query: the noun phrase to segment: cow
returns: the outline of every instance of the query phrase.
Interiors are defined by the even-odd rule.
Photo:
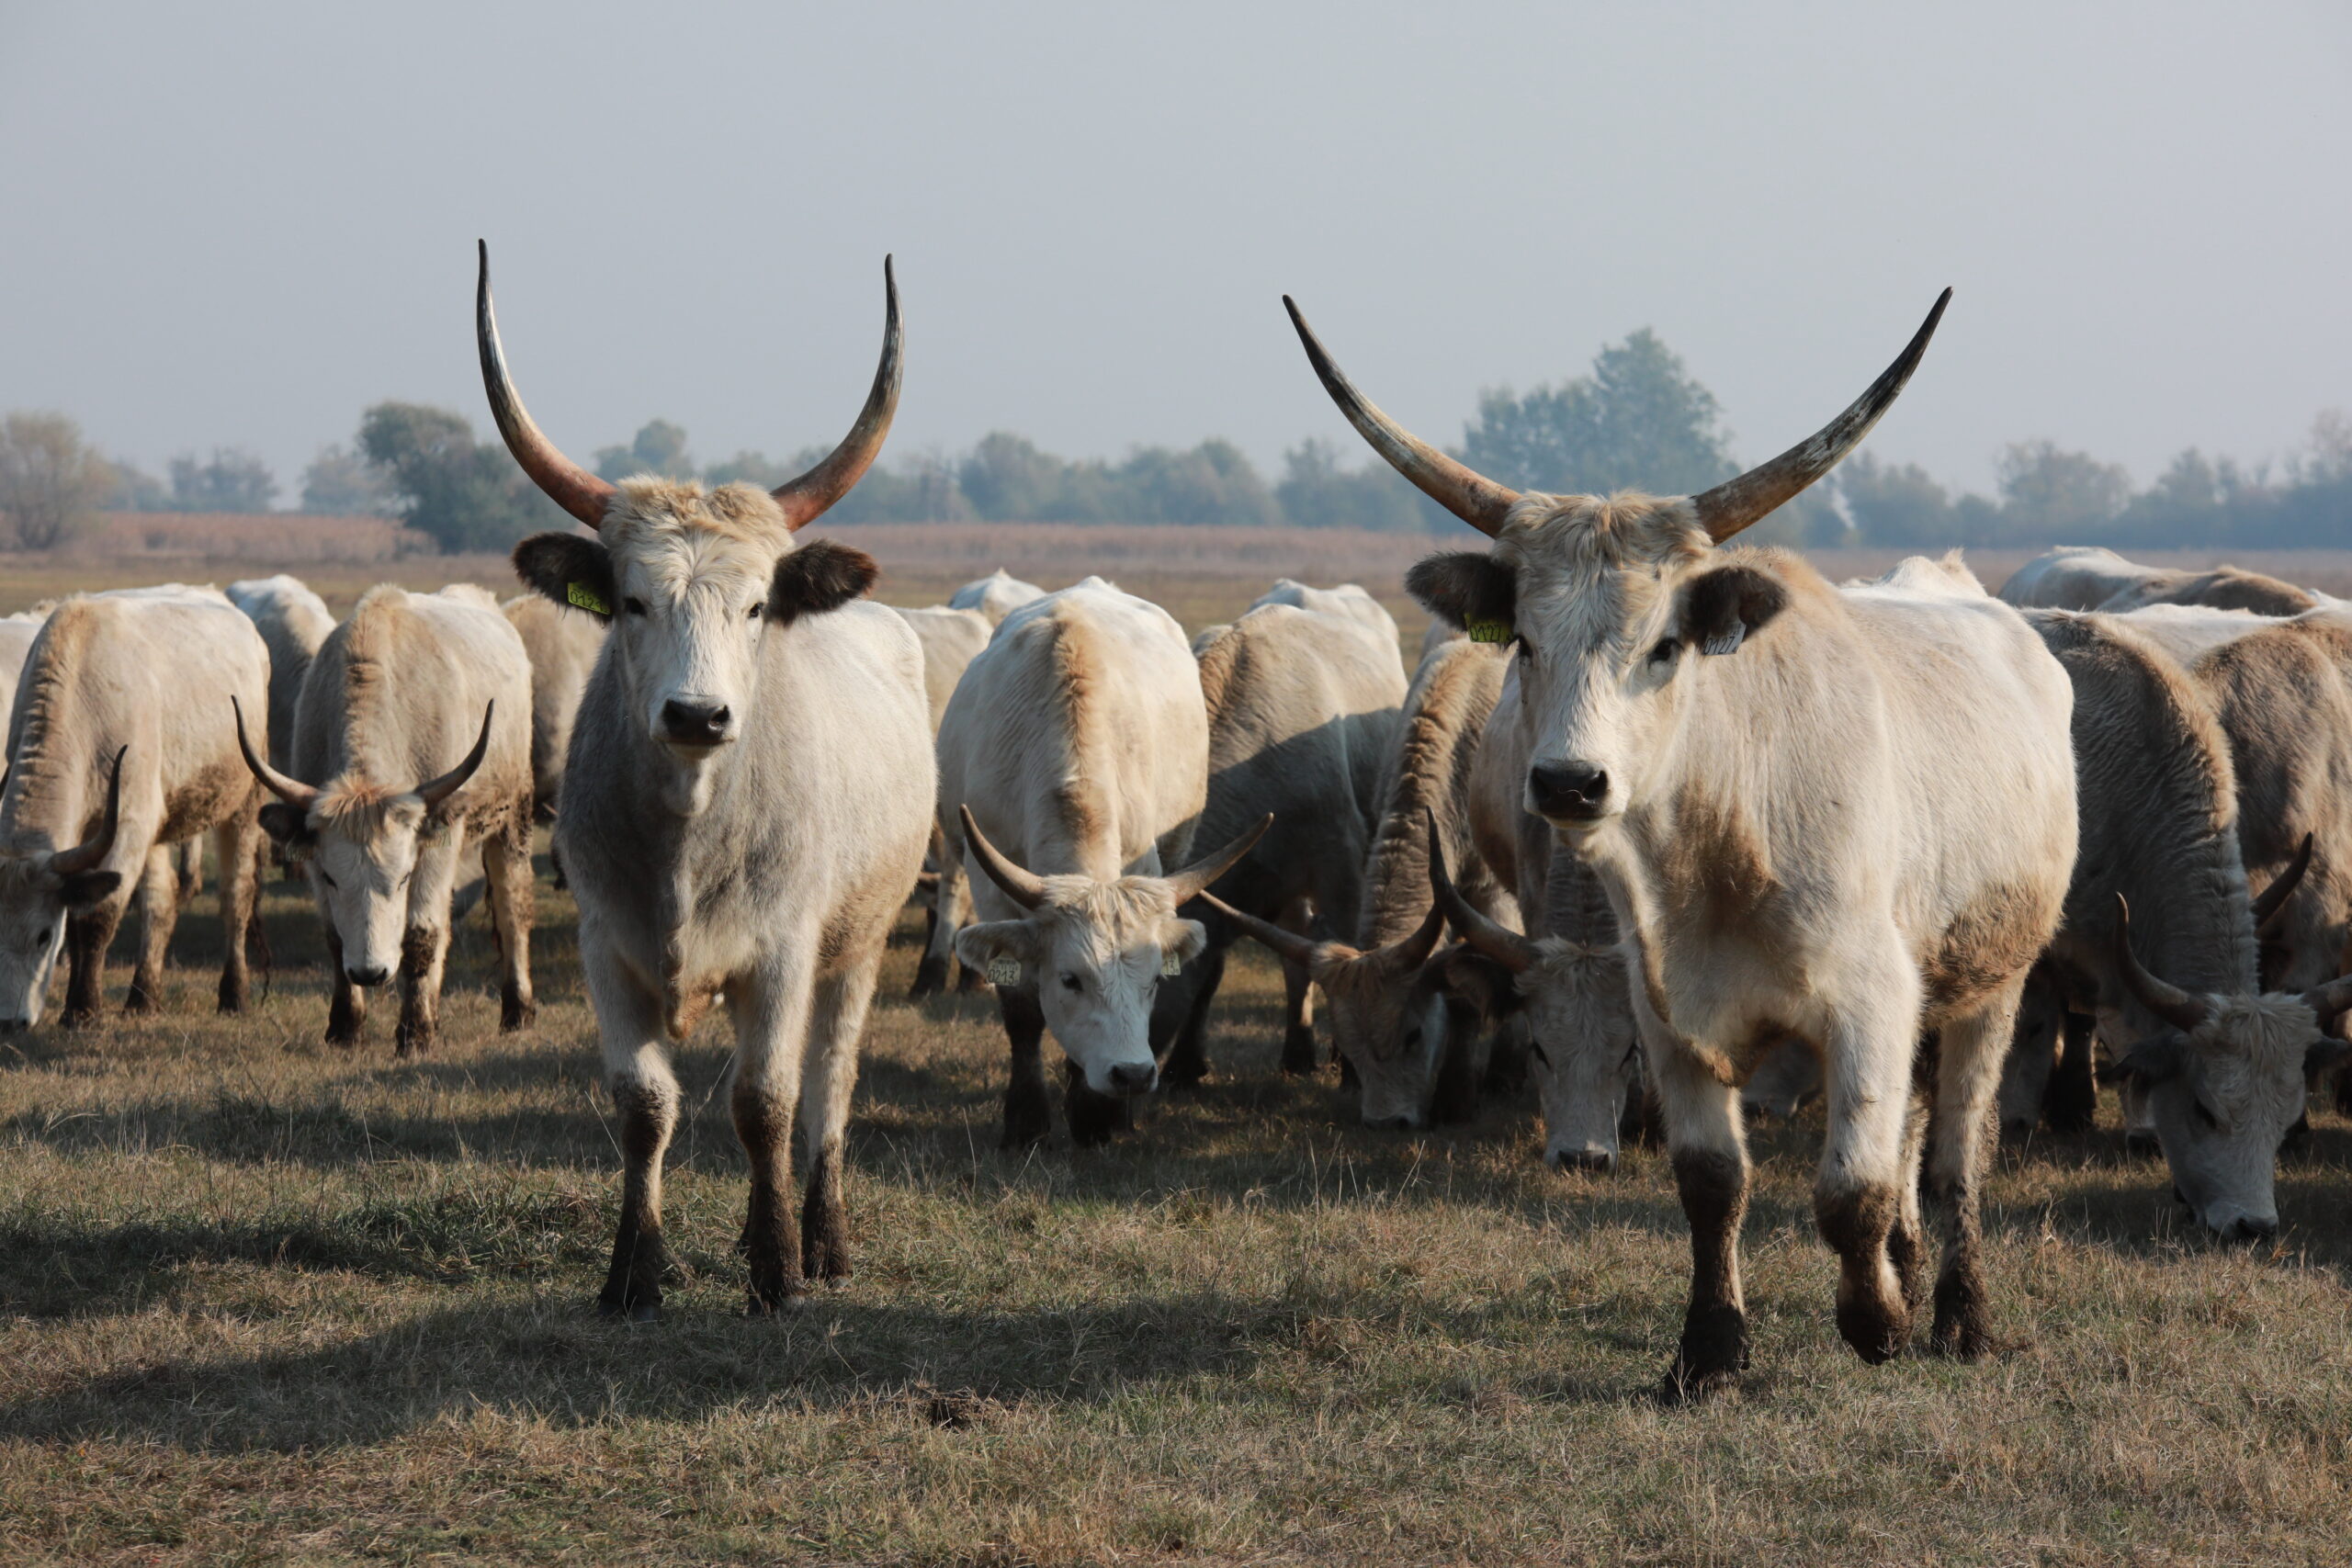
[[[1323,385],[1362,435],[1425,492],[1495,541],[1492,552],[1431,556],[1408,571],[1406,587],[1423,606],[1476,636],[1509,638],[1520,674],[1529,758],[1524,803],[1600,874],[1628,948],[1633,1004],[1694,1247],[1691,1300],[1662,1393],[1685,1399],[1722,1385],[1746,1363],[1747,1337],[1736,1247],[1748,1169],[1736,1088],[1757,1045],[1792,1032],[1823,1056],[1828,1128],[1815,1187],[1815,1217],[1840,1261],[1837,1317],[1841,1337],[1869,1363],[1902,1352],[1925,1291],[1917,1168],[1923,1146],[1945,1241],[1931,1332],[1935,1344],[1971,1358],[1991,1347],[1978,1211],[1992,1099],[2027,972],[2058,924],[2076,843],[2068,679],[2030,628],[1953,560],[1906,562],[1875,585],[1838,590],[1795,556],[1728,542],[1826,473],[1868,433],[1908,380],[1945,310],[1948,290],[1895,362],[1830,425],[1780,457],[1695,496],[1519,494],[1418,440],[1355,392],[1295,309],[1292,320]],[[1934,1111],[1913,1108],[1915,1067]]]
[[[59,952],[67,953],[70,976],[61,1021],[71,1028],[94,1023],[101,1014],[105,954],[134,891],[142,900],[141,945],[125,1010],[149,1012],[158,1005],[167,943],[181,903],[178,845],[209,830],[219,860],[225,954],[217,1006],[225,1014],[244,1010],[250,980],[243,939],[254,900],[255,792],[223,729],[208,717],[225,700],[266,708],[268,654],[254,625],[215,589],[173,585],[71,597],[53,609],[31,647],[8,724],[6,783],[0,794],[0,1031],[38,1024]]]
[[[2342,602],[2275,578],[2227,565],[2200,571],[2151,567],[2133,562],[2102,547],[2062,547],[2027,562],[2002,587],[1999,597],[2018,607],[2121,613],[2164,604],[2245,610],[2267,616],[2291,615]]]
[[[0,697],[12,708],[19,677],[34,641],[52,605],[45,603],[31,609],[0,617]]]
[[[948,702],[967,664],[989,641],[997,623],[978,610],[937,606],[911,609],[892,607],[915,633],[922,649],[931,728],[934,738]],[[932,897],[926,911],[925,948],[908,994],[918,998],[944,988],[952,964],[952,944],[934,946],[932,938],[943,919],[948,921],[950,933],[963,925],[969,908],[960,867],[945,855],[944,836],[934,829],[922,884]]]
[[[598,536],[542,533],[516,547],[514,566],[526,587],[605,619],[608,636],[577,713],[555,835],[580,908],[579,945],[626,1157],[622,1206],[599,1311],[632,1320],[658,1317],[670,1256],[662,1239],[662,1169],[682,1102],[668,1045],[685,1037],[714,998],[724,1000],[734,1028],[729,1110],[752,1170],[742,1241],[752,1313],[772,1314],[806,1301],[810,1280],[837,1281],[849,1274],[842,1149],[859,1043],[891,924],[921,865],[932,816],[933,768],[920,644],[901,618],[863,599],[879,574],[872,557],[842,544],[795,536],[854,487],[880,452],[899,400],[902,338],[893,268],[885,259],[886,321],[880,365],[850,434],[813,468],[772,491],[640,477],[609,483],[568,459],[533,423],[514,387],[497,334],[484,245],[477,299],[477,341],[492,412],[509,450],[537,486]],[[795,1221],[790,1134],[800,1127],[806,1199]]]
[[[1218,635],[1195,640],[1194,650],[1210,724],[1207,800],[1196,834],[1212,842],[1224,842],[1271,814],[1277,826],[1220,880],[1223,901],[1301,932],[1311,919],[1350,920],[1362,903],[1363,873],[1376,826],[1383,773],[1394,753],[1408,685],[1394,620],[1354,584],[1323,591],[1283,579]],[[1242,932],[1211,911],[1202,919],[1209,942],[1177,988],[1188,991],[1182,1026],[1160,1069],[1164,1082],[1191,1084],[1206,1076],[1204,1033],[1229,946]],[[1285,1018],[1282,1066],[1286,1074],[1310,1074],[1316,1067],[1309,975],[1304,965],[1285,960]]]
[[[336,624],[325,603],[300,580],[283,573],[267,578],[237,581],[224,590],[229,601],[254,622],[268,650],[271,664],[266,725],[271,764],[282,770],[290,767],[297,703],[310,663]]]
[[[2247,611],[2264,616],[2293,616],[2317,608],[2340,606],[2342,602],[2272,577],[2225,565],[2206,571],[2174,574],[2173,580],[2152,580],[2125,587],[2096,608],[2114,614],[2157,604],[2199,605],[2214,609]]]
[[[984,616],[992,629],[1012,611],[1045,595],[1045,590],[1012,577],[1001,567],[989,576],[964,584],[950,596],[947,608],[976,611]]]
[[[949,861],[968,860],[977,924],[933,932],[933,952],[952,940],[957,959],[993,983],[1012,1055],[1001,1135],[1008,1147],[1036,1144],[1050,1131],[1041,1040],[1048,1028],[1067,1056],[1065,1113],[1075,1145],[1098,1145],[1131,1122],[1131,1100],[1157,1086],[1157,1046],[1172,1030],[1172,1006],[1159,1006],[1160,983],[1200,954],[1206,934],[1177,910],[1250,850],[1250,833],[1195,863],[1185,863],[1206,798],[1209,736],[1202,686],[1181,626],[1160,608],[1091,578],[1012,611],[959,682],[938,733],[938,821]]]
[[[1306,973],[1324,994],[1336,1050],[1359,1089],[1359,1116],[1365,1126],[1403,1131],[1466,1120],[1475,1113],[1479,1083],[1475,1014],[1446,993],[1442,966],[1432,967],[1446,919],[1430,889],[1427,819],[1433,816],[1467,900],[1494,918],[1515,927],[1520,917],[1516,902],[1474,847],[1468,801],[1481,735],[1501,692],[1508,663],[1492,645],[1457,639],[1440,643],[1421,662],[1408,690],[1395,749],[1383,770],[1380,804],[1355,920],[1354,942],[1320,941],[1207,898],[1213,911]]]
[[[294,863],[305,864],[325,931],[331,967],[328,1043],[355,1045],[364,1035],[365,992],[398,976],[400,1002],[395,1047],[402,1058],[432,1050],[438,1037],[438,1007],[461,855],[479,847],[502,959],[501,1031],[521,1031],[535,1018],[528,953],[535,901],[530,851],[533,790],[530,763],[532,671],[522,640],[486,590],[462,584],[419,595],[388,583],[370,590],[318,649],[298,701],[290,770],[277,770],[252,745],[241,707],[234,715],[238,742],[253,775],[277,798],[261,810],[262,827]]]
[[[2116,1072],[2144,1094],[2144,1117],[2160,1139],[2178,1196],[2210,1231],[2226,1239],[2258,1240],[2276,1233],[2273,1160],[2282,1136],[2302,1113],[2305,1067],[2325,1055],[2311,997],[2263,992],[2258,931],[2283,913],[2301,870],[2250,896],[2237,831],[2241,795],[2228,741],[2210,698],[2170,656],[2130,629],[2132,617],[2033,610],[2027,617],[2072,680],[2080,844],[2062,924],[2034,979],[2052,994],[2018,1030],[2018,1051],[2046,1067],[2052,1046],[2050,1019],[2059,1012],[2092,1018],[2116,1058]],[[2177,987],[2195,996],[2195,1007],[2179,1004]]]
[[[520,594],[503,602],[502,612],[522,639],[531,669],[530,761],[536,820],[552,823],[560,807],[563,773],[578,705],[605,639],[605,626],[596,616],[568,604],[559,604],[537,594]],[[552,856],[555,886],[567,886],[560,858]]]

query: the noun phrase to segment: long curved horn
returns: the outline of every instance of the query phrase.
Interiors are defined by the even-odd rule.
[[[1384,458],[1430,497],[1462,520],[1490,536],[1496,535],[1520,494],[1489,479],[1408,433],[1358,391],[1326,352],[1290,296],[1283,300],[1312,365],[1329,394],[1353,426]]]
[[[486,241],[478,241],[480,259],[477,307],[477,334],[481,366],[492,417],[512,456],[537,487],[566,512],[593,529],[600,529],[606,503],[617,487],[581,468],[562,454],[540,431],[527,412],[507,370],[492,307]]]
[[[2314,836],[2308,832],[2285,871],[2253,900],[2253,912],[2258,936],[2272,935],[2281,921],[2297,886],[2307,872],[2312,861],[2314,844]]]
[[[1527,972],[1541,955],[1535,943],[1522,934],[1510,931],[1472,906],[1461,895],[1449,875],[1433,813],[1425,811],[1429,839],[1429,875],[1437,904],[1469,946],[1517,974]]]
[[[1446,917],[1444,907],[1433,901],[1420,926],[1403,939],[1377,950],[1370,956],[1394,973],[1419,970],[1436,949],[1442,936]]]
[[[894,418],[902,379],[902,333],[892,257],[886,255],[886,331],[879,366],[865,403],[851,431],[830,455],[805,473],[771,491],[785,514],[787,526],[795,532],[833,505],[854,487],[878,456]]]
[[[1240,911],[1210,894],[1198,895],[1206,904],[1280,958],[1310,968],[1317,950],[1328,947],[1346,957],[1358,956],[1355,951],[1338,943],[1321,943],[1275,924]]]
[[[1764,517],[1824,476],[1866,435],[1904,389],[1921,358],[1952,295],[1947,287],[1904,352],[1846,411],[1811,437],[1755,468],[1692,498],[1698,519],[1718,544]]]
[[[1015,904],[1033,910],[1045,901],[1044,879],[1003,857],[979,830],[967,805],[961,805],[958,809],[967,845],[986,874]]]
[[[2118,917],[2114,939],[2114,960],[2131,991],[2145,1008],[2166,1022],[2186,1032],[2194,1031],[2209,1020],[2209,1009],[2199,998],[2154,976],[2139,964],[2131,946],[2129,906],[2122,895],[2117,894]]]
[[[415,792],[428,809],[435,808],[465,784],[480,767],[485,757],[490,743],[495,700],[486,704],[484,717],[477,741],[464,759],[452,770],[418,785]]]
[[[2333,1034],[2336,1021],[2346,1010],[2352,1010],[2352,975],[2327,982],[2303,993],[2302,999],[2315,1012],[2320,1029],[2324,1034]]]
[[[50,869],[60,875],[72,875],[95,869],[111,850],[119,829],[122,767],[128,749],[127,745],[119,750],[115,758],[104,816],[96,835],[74,848],[55,853],[50,863]]]
[[[235,717],[238,744],[249,770],[275,795],[287,803],[308,812],[322,792],[318,788],[301,783],[277,772],[257,754],[250,743],[243,719],[241,701],[232,694],[232,703]]]
[[[1245,856],[1270,829],[1274,818],[1269,813],[1259,823],[1219,850],[1165,877],[1177,906],[1202,893]]]

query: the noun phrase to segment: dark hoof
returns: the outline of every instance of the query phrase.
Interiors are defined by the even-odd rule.
[[[514,1032],[528,1029],[535,1024],[537,1014],[536,1002],[522,1003],[502,1002],[501,1032]]]
[[[1687,1316],[1677,1355],[1657,1392],[1659,1402],[1676,1406],[1702,1399],[1729,1386],[1750,1363],[1744,1314],[1729,1306],[1693,1309]]]
[[[1281,1072],[1291,1077],[1310,1077],[1317,1070],[1317,1055],[1313,1028],[1294,1026],[1286,1029],[1281,1060]]]
[[[662,1314],[659,1302],[624,1303],[609,1299],[609,1292],[606,1296],[600,1296],[597,1306],[598,1316],[606,1320],[642,1324],[658,1322]]]
[[[1862,1301],[1840,1302],[1837,1309],[1837,1323],[1841,1337],[1867,1365],[1879,1366],[1900,1357],[1906,1346],[1909,1335],[1908,1325],[1876,1303]]]
[[[937,994],[945,988],[947,964],[945,959],[927,953],[920,962],[908,994],[910,998],[919,998]]]
[[[1197,1087],[1209,1077],[1209,1069],[1204,1058],[1197,1056],[1181,1056],[1170,1058],[1160,1069],[1159,1080],[1161,1087],[1187,1089]]]
[[[364,1032],[358,1025],[341,1028],[330,1026],[323,1035],[324,1043],[337,1047],[349,1048],[362,1043]]]
[[[100,1012],[95,1008],[67,1009],[59,1018],[60,1027],[66,1030],[80,1030],[94,1027],[100,1021]]]
[[[1001,1146],[1007,1149],[1024,1149],[1042,1144],[1050,1134],[1050,1110],[1046,1095],[1042,1086],[1023,1083],[1009,1089],[1004,1100],[1004,1122]]]
[[[121,1010],[127,1016],[151,1016],[158,1010],[154,998],[143,989],[134,987],[126,996]]]

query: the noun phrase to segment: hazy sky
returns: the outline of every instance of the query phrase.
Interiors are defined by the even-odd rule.
[[[2323,407],[2352,407],[2352,6],[2328,5],[1611,6],[1552,3],[921,6],[63,5],[0,0],[0,406],[63,408],[103,446],[145,464],[223,443],[258,448],[295,495],[300,466],[386,396],[447,403],[486,427],[469,329],[475,237],[490,240],[508,352],[537,419],[579,457],[659,413],[684,423],[702,457],[835,440],[856,411],[879,343],[881,255],[895,251],[909,330],[908,381],[893,449],[956,448],[1001,427],[1072,456],[1229,434],[1269,468],[1301,436],[1349,436],[1305,364],[1278,302],[1290,290],[1361,386],[1429,438],[1455,443],[1479,389],[1578,374],[1601,344],[1649,324],[1721,398],[1741,457],[1760,458],[1826,420],[1892,357],[1944,284],[1958,291],[1933,352],[1871,449],[1981,488],[2003,443],[2041,434],[2125,462],[2143,481],[2184,445],[2254,457],[2291,446]]]

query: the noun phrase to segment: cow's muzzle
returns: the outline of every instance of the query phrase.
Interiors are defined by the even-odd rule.
[[[1531,768],[1528,779],[1529,804],[1538,815],[1554,821],[1589,822],[1603,817],[1610,785],[1605,771],[1580,761],[1538,763]]]
[[[700,705],[671,699],[663,703],[661,716],[662,739],[671,745],[702,750],[726,744],[734,738],[734,723],[730,707],[725,705]]]

